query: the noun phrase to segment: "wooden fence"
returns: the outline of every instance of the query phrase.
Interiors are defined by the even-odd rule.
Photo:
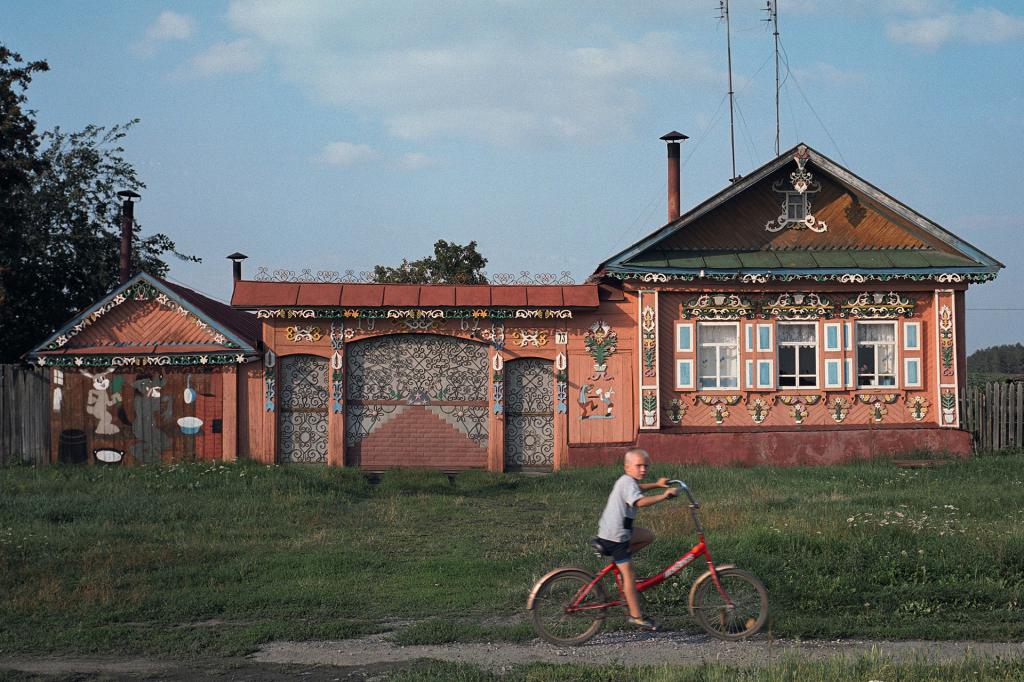
[[[963,395],[962,407],[964,428],[972,433],[974,449],[981,452],[1013,447],[1024,448],[1024,382],[989,382],[984,384],[967,387]]]
[[[0,365],[0,465],[20,463],[45,464],[50,461],[50,428],[49,424],[50,396],[48,374],[32,368],[19,365]]]

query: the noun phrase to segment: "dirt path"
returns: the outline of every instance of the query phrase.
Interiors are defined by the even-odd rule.
[[[390,670],[405,667],[418,660],[431,659],[469,663],[497,672],[534,662],[592,664],[634,664],[640,660],[649,665],[695,664],[707,660],[741,667],[760,666],[792,654],[805,659],[820,659],[835,656],[857,657],[872,652],[898,660],[924,660],[935,662],[958,660],[969,652],[978,657],[1024,658],[1024,643],[839,640],[770,640],[762,635],[748,642],[724,643],[705,636],[671,632],[654,634],[614,632],[599,635],[582,647],[563,649],[537,641],[525,644],[493,643],[399,646],[389,641],[387,633],[349,640],[308,642],[273,642],[246,658],[180,662],[157,658],[73,657],[58,656],[0,658],[0,679],[13,672],[40,679],[86,676],[120,680],[145,679],[176,680],[215,679],[266,682],[295,679],[312,681],[373,679]]]
[[[726,643],[705,636],[676,633],[633,633],[613,632],[599,635],[583,647],[559,648],[539,641],[525,644],[491,643],[397,646],[387,640],[387,633],[351,640],[312,642],[277,642],[269,644],[251,656],[251,660],[268,663],[343,666],[401,663],[424,658],[470,663],[493,670],[500,670],[533,662],[600,664],[644,662],[648,664],[691,664],[706,660],[741,666],[763,665],[789,654],[816,659],[840,655],[854,657],[875,651],[898,660],[920,658],[937,662],[961,659],[967,652],[983,657],[1024,658],[1024,643],[839,640],[810,641],[770,640],[762,636],[746,642]]]

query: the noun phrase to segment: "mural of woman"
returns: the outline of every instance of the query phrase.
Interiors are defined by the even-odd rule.
[[[140,374],[133,383],[136,393],[134,400],[135,418],[132,425],[134,435],[139,441],[131,450],[137,464],[157,463],[161,461],[161,454],[171,443],[171,437],[160,428],[159,422],[172,418],[172,401],[170,396],[162,395],[165,379],[154,380],[149,374]]]
[[[119,391],[112,396],[107,392],[111,385],[108,375],[114,368],[110,368],[95,375],[85,371],[81,373],[93,381],[93,388],[89,390],[87,397],[87,412],[97,419],[96,434],[101,435],[111,435],[120,433],[120,428],[113,423],[113,415],[109,409],[122,402]]]

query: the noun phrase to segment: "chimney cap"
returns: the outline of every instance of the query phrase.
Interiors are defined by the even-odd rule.
[[[116,193],[117,196],[124,200],[129,201],[138,201],[141,197],[141,195],[131,190],[121,190]]]
[[[236,262],[244,260],[249,257],[239,252],[235,252],[227,256],[226,258]]]
[[[677,131],[672,131],[659,138],[668,143],[674,143],[679,142],[683,140],[689,139],[689,137]]]

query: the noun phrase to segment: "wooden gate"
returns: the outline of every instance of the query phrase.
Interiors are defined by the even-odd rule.
[[[455,470],[486,467],[488,432],[488,354],[486,346],[459,338],[429,334],[400,334],[376,337],[348,344],[346,348],[346,451],[347,463],[374,469],[415,466]]]
[[[553,465],[554,443],[554,422],[553,365],[552,361],[536,358],[526,358],[506,362],[505,369],[505,470],[540,469],[550,470]]]
[[[279,362],[280,380],[280,413],[279,450],[281,463],[327,463],[329,394],[327,360],[321,357],[302,355],[281,357]]]

